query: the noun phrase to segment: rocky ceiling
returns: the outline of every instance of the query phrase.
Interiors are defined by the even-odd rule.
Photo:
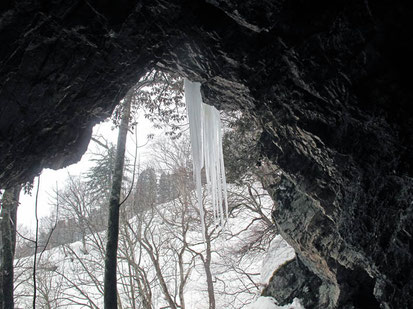
[[[321,0],[236,1],[232,0],[152,1],[56,0],[5,0],[0,3],[0,186],[4,188],[30,179],[45,167],[60,168],[79,160],[89,142],[92,126],[109,115],[116,104],[147,69],[155,66],[174,71],[202,83],[205,100],[219,108],[242,110],[258,122],[262,130],[260,141],[261,154],[283,170],[282,186],[271,186],[277,181],[268,176],[267,186],[277,206],[274,216],[282,235],[297,251],[301,273],[310,273],[318,279],[309,287],[301,286],[302,290],[313,289],[311,308],[413,308],[413,223],[413,192],[412,169],[413,127],[411,74],[413,67],[412,47],[413,11],[411,5],[403,1]]]

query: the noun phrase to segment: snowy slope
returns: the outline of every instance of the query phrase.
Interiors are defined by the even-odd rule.
[[[245,309],[304,309],[299,300],[296,297],[293,301],[293,303],[287,305],[281,306],[279,306],[275,300],[271,297],[267,297],[261,296],[253,303],[246,306]]]
[[[216,308],[233,308],[264,309],[263,305],[268,299],[258,298],[254,305],[246,306],[256,299],[276,268],[294,257],[294,252],[278,235],[273,239],[266,254],[264,250],[268,247],[246,251],[242,251],[260,228],[259,220],[254,221],[259,215],[246,210],[239,210],[234,216],[230,216],[226,227],[223,231],[211,224],[208,229],[217,229],[212,235],[211,249],[212,247],[211,265],[216,303]],[[44,252],[38,265],[37,278],[37,301],[39,308],[103,308],[103,284],[105,232],[87,235],[86,247],[80,242],[54,248]],[[165,219],[175,223],[179,222],[179,217],[176,213],[176,200],[157,206],[157,212],[145,214],[141,224],[136,216],[128,220],[129,232],[134,235],[127,241],[120,236],[118,267],[119,276],[118,283],[120,299],[124,308],[131,308],[131,285],[137,286],[137,282],[130,275],[130,259],[137,263],[147,279],[152,299],[152,308],[160,308],[168,305],[163,295],[149,254],[136,244],[131,256],[127,256],[128,249],[136,239],[138,231],[147,228],[151,230],[151,238],[154,244],[160,244],[159,250],[161,270],[169,291],[177,297],[179,286],[179,270],[176,252],[183,246],[178,226],[165,223]],[[185,271],[191,269],[183,293],[187,309],[203,309],[209,307],[205,271],[200,257],[190,252],[184,252],[183,257]],[[16,308],[31,308],[33,294],[32,271],[33,257],[27,257],[15,261],[16,267]],[[194,222],[195,228],[190,228],[185,238],[193,252],[205,255],[205,245],[202,241],[202,235],[199,223]],[[269,215],[273,202],[257,184],[255,189],[261,194],[260,201],[265,214]],[[230,186],[229,190],[238,198],[246,189]],[[192,209],[187,209],[188,215],[192,212],[197,213]],[[285,307],[267,307],[272,309]],[[297,306],[288,308],[302,308]]]
[[[290,246],[288,244],[281,236],[282,235],[277,235],[271,242],[270,246],[262,262],[261,277],[260,281],[262,285],[267,285],[273,274],[275,270],[276,270],[282,265],[286,262],[291,260],[295,258],[295,254],[294,249]]]

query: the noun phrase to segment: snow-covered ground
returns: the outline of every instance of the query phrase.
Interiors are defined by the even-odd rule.
[[[275,270],[279,268],[283,264],[287,261],[289,261],[295,258],[295,253],[292,247],[288,245],[288,243],[280,236],[282,235],[277,235],[271,242],[266,254],[263,260],[262,264],[261,273],[261,277],[260,281],[263,285],[267,285],[273,274]]]
[[[255,302],[250,304],[245,307],[245,309],[304,309],[299,300],[299,299],[295,298],[292,303],[287,305],[281,306],[279,306],[274,298],[261,296]]]
[[[179,298],[179,274],[189,275],[183,291],[186,309],[209,309],[208,289],[204,265],[200,256],[206,257],[205,245],[202,241],[201,229],[190,228],[185,236],[190,248],[183,254],[182,270],[179,264],[177,252],[182,248],[182,235],[179,230],[179,216],[176,216],[176,203],[172,201],[158,206],[159,211],[150,215],[145,213],[143,221],[135,216],[128,220],[121,230],[118,266],[119,277],[118,281],[119,297],[123,308],[141,308],[132,306],[132,296],[136,298],[136,304],[140,304],[139,294],[149,290],[152,301],[151,308],[158,309],[168,305],[150,256],[136,240],[143,235],[138,232],[150,228],[152,245],[159,245],[159,264],[170,294]],[[211,235],[211,268],[216,308],[241,309],[303,309],[298,300],[287,306],[278,306],[274,299],[267,297],[259,297],[262,290],[278,267],[295,256],[293,249],[278,235],[265,248],[244,251],[249,242],[260,229],[260,220],[253,220],[259,216],[251,211],[243,210],[230,217],[226,227],[219,232],[220,228],[210,225],[207,232],[216,229]],[[37,302],[39,308],[103,308],[103,284],[105,232],[100,232],[87,235],[85,244],[80,241],[51,249],[44,252],[37,267]],[[31,308],[33,295],[33,283],[32,274],[33,256],[15,260],[16,268],[16,308]],[[271,200],[259,186],[257,190],[264,213],[269,216],[272,206]],[[146,277],[147,287],[136,288],[143,283],[134,279],[137,275]],[[230,190],[240,196],[245,188],[230,187]],[[165,218],[177,224],[173,225],[164,223]],[[137,272],[131,271],[131,266],[136,266]],[[130,237],[122,236],[128,233]]]
[[[269,282],[275,270],[276,270],[282,265],[286,262],[295,258],[295,253],[292,247],[288,245],[284,239],[278,234],[271,242],[266,254],[262,262],[261,275],[260,282],[264,288]],[[295,298],[292,303],[284,306],[279,306],[276,300],[272,297],[268,297],[260,296],[252,303],[244,307],[244,309],[304,309],[300,302],[300,300]]]

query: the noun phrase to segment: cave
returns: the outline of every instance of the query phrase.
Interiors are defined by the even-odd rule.
[[[5,0],[0,5],[0,189],[29,181],[44,168],[58,169],[78,161],[86,150],[94,125],[109,116],[118,102],[149,68],[158,68],[177,73],[201,84],[204,101],[222,110],[238,110],[250,116],[260,128],[259,157],[269,158],[267,189],[278,206],[273,215],[281,235],[293,246],[307,271],[318,278],[326,297],[319,300],[317,308],[413,308],[412,248],[413,190],[413,114],[411,110],[413,91],[409,81],[413,68],[412,5],[401,1],[308,1],[300,0],[254,1],[210,0],[128,1],[79,0],[75,1]],[[278,178],[278,167],[282,170],[281,186],[272,186]],[[362,288],[353,281],[363,281]]]

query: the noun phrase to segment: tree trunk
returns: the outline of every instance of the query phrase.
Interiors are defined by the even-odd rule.
[[[210,237],[211,236],[206,233],[206,241],[205,239],[206,245],[206,257],[204,263],[204,267],[207,279],[208,296],[209,300],[209,309],[215,309],[216,306],[215,301],[214,287],[213,278],[211,270],[211,260],[212,256],[211,251],[211,241]]]
[[[13,265],[16,242],[16,231],[17,209],[19,201],[19,197],[21,186],[19,185],[6,190],[5,189],[1,202],[0,234],[1,234],[0,241],[0,246],[1,250],[0,257],[0,309],[14,309],[13,288],[13,278],[14,272]]]
[[[117,257],[119,228],[119,218],[120,198],[125,152],[125,148],[129,122],[131,105],[132,91],[130,91],[124,101],[124,107],[118,135],[117,147],[111,192],[109,204],[109,214],[108,221],[107,242],[105,260],[104,289],[104,309],[117,309],[117,280],[116,276],[117,268]]]
[[[186,280],[184,272],[185,272],[184,266],[184,262],[183,255],[185,251],[186,247],[182,247],[184,248],[180,251],[178,258],[179,267],[180,275],[179,296],[180,301],[181,305],[181,309],[185,309],[184,286],[185,287]]]
[[[163,275],[162,274],[161,268],[158,260],[150,250],[147,250],[153,263],[155,270],[156,273],[159,281],[165,298],[169,305],[169,308],[176,309],[177,309],[177,307],[168,289],[168,287]]]

